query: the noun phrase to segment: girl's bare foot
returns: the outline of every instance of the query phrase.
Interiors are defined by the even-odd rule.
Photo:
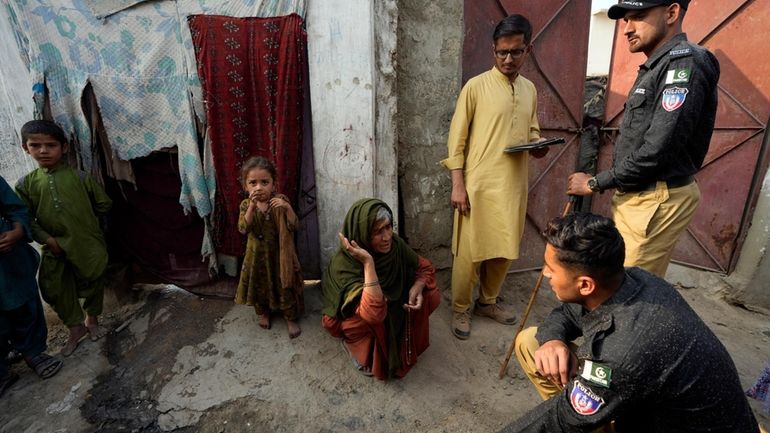
[[[270,314],[261,314],[260,316],[259,314],[259,319],[258,323],[261,328],[266,329],[270,329],[271,325]]]
[[[90,336],[91,341],[96,341],[101,338],[105,336],[109,331],[103,327],[98,324],[98,318],[95,316],[90,316],[86,315],[85,324],[87,331]]]
[[[287,320],[287,324],[289,337],[293,339],[297,337],[301,334],[301,330],[297,322],[291,320]]]
[[[79,324],[69,328],[70,332],[68,340],[64,347],[62,348],[61,353],[64,356],[70,356],[75,350],[78,346],[87,336],[88,331],[85,325]]]

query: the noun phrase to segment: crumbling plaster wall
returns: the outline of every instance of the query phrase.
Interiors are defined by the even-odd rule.
[[[396,0],[351,1],[347,0],[308,1],[307,23],[313,135],[320,245],[323,268],[340,245],[336,235],[340,231],[346,212],[354,201],[364,197],[378,197],[391,204],[394,212],[398,212],[397,184],[395,64],[397,13]]]
[[[399,231],[419,253],[430,258],[440,271],[451,268],[451,239],[452,213],[449,204],[450,182],[448,172],[437,163],[446,156],[446,138],[456,99],[461,86],[461,66],[463,31],[463,0],[373,0],[366,2],[349,2],[342,0],[329,0],[322,2],[309,1],[308,18],[309,60],[313,115],[313,128],[322,264],[326,264],[338,245],[336,234],[351,203],[360,197],[375,196],[385,200],[399,215]]]
[[[21,141],[18,132],[23,124],[32,118],[33,110],[32,88],[28,70],[19,50],[10,23],[9,9],[4,7],[0,9],[0,57],[2,61],[0,65],[0,174],[12,187],[16,180],[37,167],[35,161],[21,149]]]
[[[419,253],[431,259],[439,271],[451,268],[451,240],[452,212],[449,204],[450,180],[448,171],[437,163],[447,156],[446,139],[457,96],[461,87],[461,69],[463,34],[463,0],[399,0],[398,53],[398,123],[399,183],[403,216],[401,232]],[[448,272],[441,272],[442,287],[447,287]]]
[[[770,313],[770,258],[767,254],[770,250],[770,171],[764,179],[750,229],[742,248],[742,252],[733,274],[726,278],[726,282],[736,291],[731,292],[730,298],[735,301]],[[766,139],[770,139],[770,134]]]

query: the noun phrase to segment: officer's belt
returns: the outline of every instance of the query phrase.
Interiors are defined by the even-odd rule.
[[[665,180],[668,189],[676,188],[681,187],[688,185],[694,181],[694,176],[689,175],[683,176],[673,177],[669,179]],[[631,192],[654,191],[657,186],[657,181],[646,184],[636,185],[632,187],[623,189],[624,192]]]

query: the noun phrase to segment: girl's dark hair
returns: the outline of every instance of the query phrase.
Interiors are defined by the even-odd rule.
[[[241,183],[244,182],[247,175],[251,170],[256,169],[263,169],[269,172],[272,178],[275,183],[277,179],[277,174],[275,166],[272,161],[260,156],[250,158],[243,163],[241,170]]]
[[[493,34],[493,41],[496,42],[500,37],[511,36],[520,34],[524,36],[524,41],[526,45],[530,44],[532,37],[532,27],[528,19],[523,16],[518,14],[514,14],[507,17],[500,21],[495,28]]]
[[[574,213],[563,217],[555,218],[548,222],[547,226],[543,233],[546,241],[556,249],[556,257],[562,265],[590,276],[606,286],[614,278],[624,271],[625,248],[623,239],[611,219],[590,213]]]
[[[44,134],[50,136],[63,145],[63,144],[68,143],[63,129],[57,124],[48,120],[33,120],[25,123],[20,130],[23,145],[26,144],[31,134]]]

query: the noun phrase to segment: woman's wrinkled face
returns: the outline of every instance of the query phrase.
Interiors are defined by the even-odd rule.
[[[381,254],[388,253],[391,249],[392,245],[393,227],[391,221],[387,220],[377,220],[372,227],[369,244],[373,252]]]

